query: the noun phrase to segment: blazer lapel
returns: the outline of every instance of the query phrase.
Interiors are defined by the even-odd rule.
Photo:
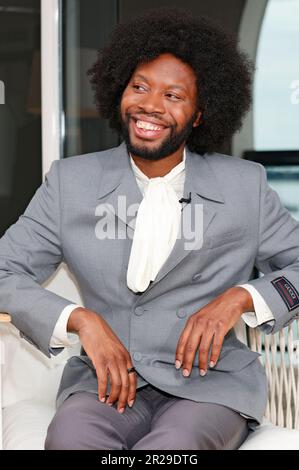
[[[141,193],[131,166],[128,153],[124,142],[119,147],[115,148],[104,163],[103,173],[98,194],[98,200],[100,201],[120,219],[134,231],[137,211],[143,197]]]
[[[182,213],[182,217],[187,225],[188,231],[181,230],[180,238],[177,239],[172,251],[157,275],[155,280],[148,287],[144,294],[148,292],[185,258],[191,252],[185,247],[190,245],[190,227],[196,228],[195,219],[201,213],[198,209],[198,205],[202,205],[202,220],[203,224],[202,229],[202,235],[197,243],[195,243],[191,250],[200,249],[206,232],[217,212],[217,205],[225,202],[224,198],[220,190],[217,186],[217,182],[208,162],[208,158],[213,158],[213,154],[205,157],[191,152],[186,148],[185,180],[184,189],[184,198],[187,198],[191,192],[191,203],[183,205]]]
[[[217,211],[217,204],[222,204],[226,201],[217,185],[217,181],[208,161],[213,155],[202,156],[191,152],[186,147],[185,181],[184,188],[184,198],[188,197],[191,192],[191,203],[182,205],[182,219],[187,225],[188,231],[182,230],[180,236],[176,241],[172,251],[154,280],[143,294],[148,292],[185,258],[192,250],[201,248],[202,240]],[[101,203],[106,204],[108,209],[113,211],[115,215],[134,231],[138,207],[143,197],[141,193],[131,166],[128,153],[124,141],[120,146],[114,149],[103,165],[102,177],[98,194],[98,199]],[[195,218],[200,214],[199,205],[203,207],[203,218],[202,235],[190,250],[185,247],[190,245],[190,229],[196,227]]]

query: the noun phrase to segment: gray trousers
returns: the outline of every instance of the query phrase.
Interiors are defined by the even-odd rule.
[[[112,406],[100,402],[97,395],[89,392],[79,392],[72,395],[61,405],[49,426],[44,449],[103,450],[137,450],[141,449],[152,450],[206,450],[237,449],[248,436],[249,430],[246,418],[229,408],[218,404],[198,402],[175,397],[157,389],[150,384],[137,390],[135,401],[131,409],[127,405],[123,414],[117,412],[117,402]]]

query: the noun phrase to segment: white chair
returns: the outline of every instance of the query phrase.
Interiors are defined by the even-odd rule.
[[[70,348],[65,348],[59,355],[48,358],[24,339],[20,337],[18,330],[10,322],[9,314],[0,314],[0,365],[1,369],[0,378],[0,448],[13,450],[22,449],[43,449],[47,428],[55,412],[55,400],[62,372],[67,359],[73,355],[78,354],[80,349],[80,344]],[[61,266],[45,287],[75,303],[83,305],[77,286],[65,266]]]
[[[262,425],[253,433],[252,432],[240,448],[240,450],[250,450],[254,449],[259,450],[299,450],[299,376],[298,372],[299,362],[299,321],[295,320],[285,328],[274,335],[264,335],[257,329],[249,329],[249,338],[248,343],[251,349],[262,354],[260,360],[265,367],[268,380],[268,401]]]
[[[9,314],[0,314],[0,364],[1,368],[0,381],[0,445],[5,449],[43,449],[47,428],[55,411],[55,398],[63,368],[66,361],[71,355],[78,354],[80,346],[65,349],[62,353],[49,359],[20,336],[15,327],[10,322]],[[269,383],[269,399],[263,423],[255,432],[251,433],[239,450],[268,449],[299,449],[299,400],[298,363],[293,339],[298,337],[299,325],[296,321],[282,331],[275,335],[265,337],[256,329],[249,332],[249,344],[253,350],[262,352],[261,360],[265,364]],[[76,284],[71,278],[65,266],[63,264],[45,287],[77,303],[82,303]],[[236,325],[236,332],[239,339],[246,342],[246,328],[242,320]]]

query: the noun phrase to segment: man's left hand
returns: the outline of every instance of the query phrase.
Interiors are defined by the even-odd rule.
[[[254,308],[251,295],[246,289],[238,286],[227,290],[201,309],[190,316],[179,339],[176,351],[175,360],[175,365],[178,370],[182,366],[184,376],[189,376],[195,356],[198,349],[200,375],[204,376],[206,374],[208,365],[208,354],[212,343],[212,348],[209,365],[210,367],[214,367],[219,357],[225,335],[237,322],[245,311],[254,311]]]

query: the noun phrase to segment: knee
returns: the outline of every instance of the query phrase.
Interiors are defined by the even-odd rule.
[[[121,449],[126,448],[126,443],[124,439],[112,422],[111,414],[116,412],[107,405],[98,402],[94,394],[78,394],[72,396],[65,401],[58,410],[48,428],[44,446],[45,450],[88,450]]]
[[[163,426],[162,428],[158,428],[153,430],[146,435],[135,444],[132,448],[132,450],[148,450],[152,449],[157,450],[177,450],[198,449],[198,443],[193,434],[182,430],[175,426]]]
[[[197,450],[208,449],[210,444],[207,440],[207,436],[203,433],[199,434],[188,429],[180,429],[169,429],[167,435],[167,439],[168,449],[172,448],[176,450],[186,450],[188,449],[193,450]]]
[[[88,406],[87,402],[88,398],[83,395],[79,394],[70,397],[65,401],[57,411],[48,428],[45,443],[45,450],[71,450],[84,449],[84,433],[86,431],[85,421],[85,417]]]
[[[45,442],[45,450],[72,450],[77,448],[77,445],[75,433],[78,428],[74,420],[74,416],[70,417],[68,413],[61,411],[56,413],[48,428],[46,437]]]

